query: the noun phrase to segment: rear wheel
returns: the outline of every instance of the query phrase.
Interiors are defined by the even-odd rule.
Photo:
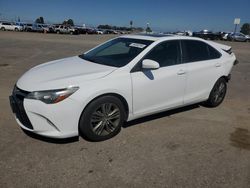
[[[123,104],[117,97],[109,96],[104,96],[99,98],[98,98],[89,104],[84,111],[81,116],[79,124],[79,128],[80,132],[84,138],[85,138],[92,141],[102,141],[111,138],[119,133],[120,131],[126,116],[125,115],[125,110]]]
[[[5,28],[3,27],[0,29],[3,31],[5,31]]]
[[[226,94],[227,88],[227,84],[225,79],[224,78],[220,78],[215,84],[211,92],[207,101],[205,102],[205,106],[212,107],[216,107],[220,105],[223,101]]]

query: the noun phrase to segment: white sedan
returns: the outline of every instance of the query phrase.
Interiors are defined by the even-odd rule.
[[[112,137],[119,133],[124,122],[152,114],[196,103],[204,102],[207,106],[215,107],[222,103],[226,93],[227,85],[232,68],[236,61],[236,57],[231,51],[231,47],[197,38],[171,35],[129,35],[115,38],[81,55],[54,61],[36,66],[24,74],[18,81],[9,100],[18,124],[24,129],[47,137],[60,138],[72,137],[81,134],[86,138],[93,141],[101,141]]]

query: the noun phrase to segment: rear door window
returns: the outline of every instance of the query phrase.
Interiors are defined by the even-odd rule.
[[[213,46],[208,45],[209,55],[209,59],[216,59],[221,57],[220,51],[219,53],[215,48],[211,47]]]
[[[218,51],[209,45],[204,42],[200,41],[192,40],[182,40],[183,61],[185,63],[201,61],[204,61],[219,58],[221,55]]]

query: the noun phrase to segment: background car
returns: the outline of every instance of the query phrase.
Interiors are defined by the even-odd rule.
[[[31,32],[32,31],[33,23],[25,23],[23,24],[24,26],[24,31],[29,32]]]
[[[247,42],[250,42],[250,35],[245,35],[247,39]]]
[[[198,32],[193,32],[193,36],[196,37],[198,37],[206,40],[210,39],[211,40],[216,40],[220,39],[220,35],[219,33],[215,33],[211,31],[207,30],[203,30]]]
[[[31,32],[44,32],[43,24],[31,23],[27,23],[23,24],[24,26],[24,31]]]
[[[96,30],[97,34],[104,34],[102,30]]]
[[[41,26],[43,30],[44,33],[54,33],[54,29],[52,25],[46,24],[42,24]]]
[[[32,26],[32,31],[35,32],[44,32],[44,28],[43,28],[42,24],[40,24],[34,23]]]
[[[118,34],[118,32],[114,30],[108,29],[106,29],[106,31],[105,29],[103,33],[106,34]]]
[[[193,35],[191,31],[176,31],[178,32],[173,32],[173,34],[181,36],[192,36]]]
[[[60,34],[69,34],[73,35],[74,34],[79,34],[77,29],[69,26],[63,25],[56,25],[54,29],[55,33]]]
[[[231,41],[233,41],[246,42],[250,39],[248,38],[243,34],[241,33],[233,33],[228,35],[228,40]]]
[[[221,38],[221,40],[227,41],[228,40],[228,36],[232,33],[230,32],[220,32]]]
[[[14,24],[16,23],[10,22],[4,22],[0,23],[0,29],[4,31],[6,30],[13,31],[23,31],[23,26],[19,25]]]

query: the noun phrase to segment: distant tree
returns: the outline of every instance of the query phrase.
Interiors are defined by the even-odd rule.
[[[250,24],[248,23],[244,23],[241,28],[241,31],[240,32],[246,35],[250,35]]]
[[[107,25],[100,25],[99,24],[98,29],[112,29],[112,26],[105,24]]]
[[[74,22],[73,19],[69,19],[62,22],[64,23],[61,24],[65,25],[74,26]]]
[[[73,19],[69,19],[68,21],[68,25],[73,26],[74,26],[74,22]]]
[[[133,21],[131,19],[130,23],[130,27],[132,30],[133,25]]]
[[[42,17],[40,17],[36,19],[35,22],[36,23],[44,24],[44,18]]]
[[[131,31],[131,27],[127,27],[113,26],[107,24],[105,25],[100,25],[96,28],[100,29],[109,30],[114,30],[127,31]],[[139,27],[137,28],[133,28],[133,30],[141,32],[142,30],[143,32],[143,28]]]
[[[152,31],[152,29],[148,26],[147,25],[146,32],[147,33],[151,33]]]

